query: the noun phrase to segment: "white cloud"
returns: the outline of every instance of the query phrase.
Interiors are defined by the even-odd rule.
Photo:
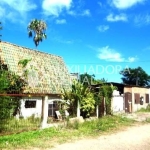
[[[72,0],[43,0],[42,7],[46,15],[50,15],[59,16],[59,15],[63,10],[64,9],[69,10],[71,6],[72,2]]]
[[[3,21],[6,19],[8,19],[12,22],[16,22],[17,21],[22,22],[24,18],[26,18],[29,11],[33,10],[37,8],[36,4],[33,3],[29,0],[0,0],[0,10],[1,14],[0,16]]]
[[[6,4],[7,5],[11,8],[19,12],[20,13],[22,13],[30,11],[37,8],[36,4],[30,2],[32,1],[29,0],[1,0],[0,3],[0,5]]]
[[[122,56],[119,52],[117,52],[113,49],[109,48],[109,46],[107,46],[105,47],[100,48],[98,49],[99,55],[98,53],[98,58],[106,61],[119,62],[133,62],[137,60],[137,57],[128,57],[127,59]]]
[[[129,57],[128,60],[128,62],[135,62],[137,59],[137,57]]]
[[[110,46],[105,46],[107,47],[103,47],[99,49],[98,59],[99,58],[103,60],[109,61],[122,62],[124,61],[124,58],[122,58],[121,54],[117,52],[116,52],[112,49],[108,47]]]
[[[1,7],[0,8],[0,18],[3,18],[5,15],[5,9]]]
[[[77,16],[77,13],[75,11],[71,10],[70,11],[69,9],[68,14],[72,16]]]
[[[69,10],[68,13],[69,15],[74,16],[87,16],[87,17],[91,16],[91,13],[89,9],[84,10],[80,11],[82,10],[78,11]]]
[[[135,15],[134,21],[135,25],[140,26],[145,25],[149,25],[150,23],[150,14],[142,15],[141,14],[136,16]]]
[[[101,32],[104,32],[108,30],[109,28],[109,26],[107,25],[101,25],[96,28]]]
[[[145,2],[145,0],[112,0],[112,3],[116,8],[121,9],[126,9],[131,7],[137,4],[139,4]]]
[[[67,44],[73,44],[74,42],[74,40],[67,40],[61,37],[55,36],[54,37],[53,35],[52,40],[58,43]]]
[[[124,22],[128,21],[128,19],[125,13],[124,15],[123,13],[118,15],[115,15],[111,13],[112,14],[109,14],[106,18],[106,20],[111,22],[124,21]]]
[[[81,14],[81,16],[91,16],[90,10],[88,9],[84,10]]]
[[[57,19],[56,22],[56,24],[66,24],[66,20],[64,19],[59,20],[61,19]]]

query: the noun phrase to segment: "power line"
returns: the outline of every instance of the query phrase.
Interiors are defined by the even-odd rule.
[[[146,60],[144,61],[129,62],[71,62],[67,63],[66,61],[66,64],[113,64],[111,63],[115,64],[113,63],[118,64],[131,64],[135,63],[133,64],[138,63],[150,63],[150,60]]]

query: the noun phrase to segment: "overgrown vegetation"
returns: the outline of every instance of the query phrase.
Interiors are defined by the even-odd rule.
[[[22,93],[23,90],[26,84],[26,83],[21,77],[10,71],[8,69],[7,65],[0,61],[0,94],[17,94]],[[14,97],[2,96],[0,98],[0,121],[1,119],[0,126],[0,132],[5,129],[5,125],[4,123],[8,120],[6,119],[10,119],[15,115],[16,115],[18,110],[20,106],[20,102],[18,97]]]
[[[94,110],[95,106],[94,94],[91,92],[88,86],[81,83],[77,81],[74,81],[71,87],[71,90],[69,91],[65,91],[64,89],[63,93],[63,97],[62,98],[67,101],[68,100],[70,100],[70,106],[74,106],[77,110],[76,109],[77,117],[79,117],[81,115],[85,118],[90,116],[90,113]],[[74,112],[73,113],[74,115]]]
[[[92,88],[91,81],[94,81],[96,84],[96,80],[95,80],[93,75],[90,75],[86,73],[81,75],[80,76],[80,80],[78,81],[74,81],[71,87],[71,89],[70,91],[66,91],[64,88],[63,95],[63,99],[67,101],[70,100],[70,105],[69,112],[71,109],[71,114],[75,114],[76,113],[79,118],[80,114],[82,116],[85,118],[86,118],[90,117],[92,113],[96,112],[95,110],[97,105],[98,106],[101,105],[104,101],[104,97],[105,99],[106,114],[108,115],[112,114],[111,106],[111,102],[113,90],[118,89],[112,85],[106,84],[104,79],[102,80],[101,81],[98,89]],[[77,109],[74,109],[75,108]]]
[[[66,124],[58,126],[57,128],[54,127],[42,130],[31,131],[27,132],[23,132],[19,134],[15,134],[11,135],[3,136],[0,137],[0,148],[8,148],[14,149],[18,148],[37,147],[41,148],[52,147],[56,143],[60,143],[65,142],[69,140],[74,140],[72,139],[77,138],[91,136],[97,136],[102,134],[103,132],[116,130],[121,128],[122,127],[131,125],[135,122],[133,120],[129,119],[119,116],[105,116],[104,118],[88,121],[83,122],[85,123],[79,124],[79,122],[74,122],[74,124],[72,124],[68,123],[66,128]]]
[[[13,134],[22,132],[29,131],[37,129],[39,129],[41,121],[41,119],[40,118],[36,118],[33,116],[30,117],[26,119],[21,118],[17,118],[19,119],[12,117],[8,119],[5,119],[1,120],[0,125],[0,135],[2,135]]]

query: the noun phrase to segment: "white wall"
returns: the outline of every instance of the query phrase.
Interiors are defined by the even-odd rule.
[[[112,104],[112,110],[113,112],[117,112],[124,111],[124,100],[123,96],[120,96],[119,91],[115,90],[113,91]]]
[[[33,115],[35,115],[35,117],[41,117],[42,109],[42,97],[29,97],[31,98],[27,97],[23,97],[25,98],[21,99],[21,105],[20,116],[24,117],[25,118],[29,117]],[[36,107],[34,108],[25,108],[25,102],[26,100],[35,101],[36,101]],[[47,103],[46,110],[47,108],[46,112],[47,110],[48,112],[48,104],[53,104],[53,101],[61,101],[61,99],[55,98],[53,98],[49,97]]]
[[[34,97],[30,98],[25,98],[21,99],[21,111],[20,109],[21,113],[19,114],[25,118],[29,117],[33,115],[35,115],[35,117],[41,117],[42,105],[42,98],[40,97]],[[36,101],[36,107],[34,108],[25,108],[25,101],[27,100],[34,101],[32,100]]]

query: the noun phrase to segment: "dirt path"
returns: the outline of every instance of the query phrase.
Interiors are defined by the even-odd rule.
[[[66,143],[61,145],[57,145],[57,146],[51,149],[52,150],[150,150],[150,124],[147,124],[143,125],[139,125],[127,128],[122,131],[108,135],[104,135],[94,139],[85,139],[73,142],[74,143]]]

